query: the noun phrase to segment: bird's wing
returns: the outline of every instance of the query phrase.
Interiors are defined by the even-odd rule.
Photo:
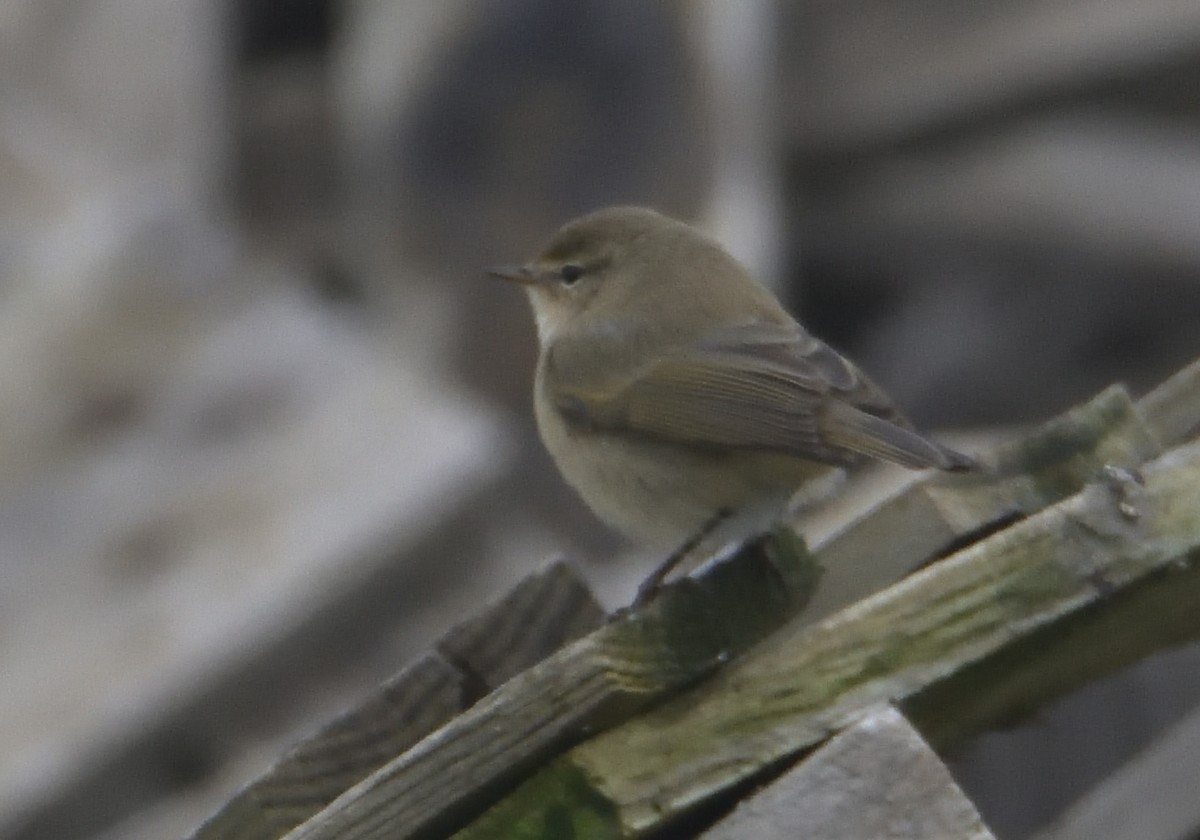
[[[793,328],[770,324],[754,324],[720,331],[692,347],[668,353],[619,381],[558,386],[549,396],[568,424],[581,431],[620,432],[689,447],[770,451],[831,464],[847,463],[862,453],[912,467],[965,468],[970,461],[914,433],[887,398],[869,379],[827,345]]]

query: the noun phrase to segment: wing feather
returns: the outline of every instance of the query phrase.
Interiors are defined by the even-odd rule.
[[[771,324],[757,324],[721,331],[693,347],[670,352],[621,379],[590,383],[560,384],[552,398],[567,422],[579,429],[627,433],[678,445],[717,450],[736,449],[771,451],[835,465],[850,462],[865,454],[914,467],[960,468],[966,459],[917,435],[887,397],[853,365],[823,343],[794,328]]]

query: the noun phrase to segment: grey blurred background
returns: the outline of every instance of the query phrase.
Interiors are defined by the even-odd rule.
[[[614,202],[645,203],[704,225],[778,291],[814,332],[856,358],[926,428],[992,429],[1044,419],[1119,379],[1142,391],[1200,353],[1200,12],[1195,0],[1006,0],[1002,2],[515,0],[8,0],[0,5],[0,777],[0,835],[16,840],[181,837],[295,739],[393,673],[435,636],[559,552],[571,558],[611,604],[627,599],[643,567],[572,498],[536,442],[529,403],[535,336],[523,296],[479,275],[485,265],[526,258],[569,216]],[[951,757],[956,774],[1001,838],[1062,837],[1053,821],[1171,727],[1192,719],[1200,689],[1200,654],[1188,648],[1144,664]]]

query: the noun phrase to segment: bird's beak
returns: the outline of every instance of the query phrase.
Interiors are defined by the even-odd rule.
[[[485,270],[485,274],[489,276],[524,285],[532,285],[534,282],[534,277],[528,266],[516,266],[507,265],[493,267]]]

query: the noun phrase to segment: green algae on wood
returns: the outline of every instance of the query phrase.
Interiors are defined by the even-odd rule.
[[[1176,584],[1199,575],[1193,560],[1200,548],[1200,443],[1170,453],[1147,467],[1138,517],[1122,514],[1107,486],[1097,484],[817,624],[785,627],[708,681],[654,709],[572,749],[457,836],[460,840],[507,835],[506,821],[535,821],[550,807],[572,809],[573,803],[548,798],[541,786],[563,773],[581,774],[590,784],[576,802],[610,818],[603,825],[576,837],[637,837],[654,831],[718,793],[733,788],[823,740],[863,707],[880,701],[906,701],[969,672],[980,688],[978,667],[1035,633],[1065,632],[1123,591],[1163,574],[1178,574]],[[1112,640],[1099,637],[1090,640],[1098,653],[1087,672],[1074,672],[1076,684],[1096,677],[1120,663],[1103,657]],[[925,707],[920,714],[954,718],[954,706]],[[1190,610],[1188,633],[1200,629],[1200,611]],[[1034,684],[1023,701],[1033,700],[1040,688]],[[1177,626],[1164,644],[1184,633]],[[975,728],[988,722],[976,716]]]

